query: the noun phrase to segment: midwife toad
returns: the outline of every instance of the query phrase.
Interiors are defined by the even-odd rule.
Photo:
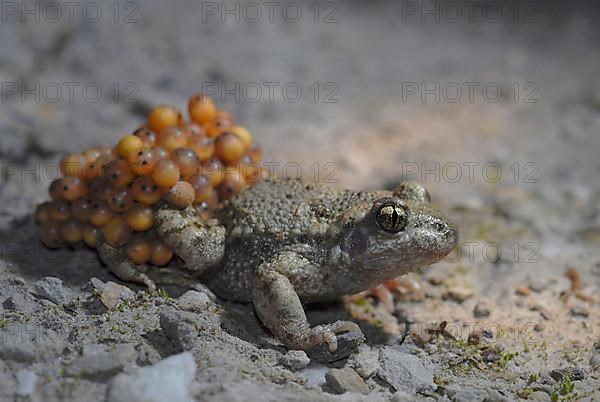
[[[123,249],[114,248],[100,240],[98,248],[101,258],[117,276],[126,281],[142,283],[154,290],[156,283],[192,286],[199,280],[224,299],[252,303],[260,319],[287,348],[307,350],[326,342],[331,353],[337,349],[337,333],[360,330],[354,322],[341,321],[310,328],[301,303],[329,300],[368,289],[383,282],[440,260],[454,248],[458,238],[456,227],[429,204],[429,195],[421,184],[404,182],[393,191],[360,192],[340,189],[293,179],[273,179],[260,182],[229,201],[217,213],[217,219],[203,223],[192,208],[181,210],[165,203],[156,213],[156,230],[160,237],[184,261],[185,269],[136,266],[127,257]]]

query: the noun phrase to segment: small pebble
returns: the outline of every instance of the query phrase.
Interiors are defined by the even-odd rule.
[[[572,316],[579,317],[584,317],[584,318],[589,316],[589,309],[585,306],[581,304],[577,304],[572,307],[570,311]]]
[[[289,350],[287,353],[280,357],[279,362],[281,364],[289,369],[294,371],[302,369],[306,367],[310,364],[310,359],[304,351],[300,350]]]
[[[475,318],[482,318],[489,317],[491,313],[489,304],[485,302],[479,302],[474,308],[473,313]]]
[[[64,303],[66,298],[64,292],[61,279],[54,277],[46,277],[37,281],[34,286],[34,291],[37,295],[41,297],[49,300],[57,304],[61,304]]]
[[[211,303],[210,297],[206,293],[193,290],[190,290],[180,296],[178,300],[180,305],[182,309],[187,310],[203,310]]]
[[[105,307],[112,309],[116,307],[121,301],[133,299],[135,297],[135,293],[129,288],[110,281],[105,283],[100,291],[100,300]]]
[[[532,291],[537,292],[541,292],[546,289],[547,285],[546,286],[546,281],[539,279],[531,279],[529,283],[529,287]]]
[[[460,303],[471,297],[475,293],[472,289],[461,287],[455,286],[457,287],[450,287],[445,294],[444,298],[453,300]]]
[[[332,368],[325,376],[327,385],[330,387],[333,392],[340,394],[347,392],[358,392],[364,395],[369,394],[369,387],[359,375],[352,368],[344,368],[340,369]]]
[[[532,311],[538,311],[542,317],[543,318],[546,320],[550,320],[551,316],[551,313],[549,309],[541,305],[537,304],[530,307],[531,312]]]
[[[531,290],[529,287],[525,286],[520,286],[515,289],[515,293],[518,295],[523,296],[527,296],[531,294]]]

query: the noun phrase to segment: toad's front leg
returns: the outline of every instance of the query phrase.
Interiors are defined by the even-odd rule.
[[[308,322],[299,297],[287,274],[298,270],[307,269],[311,264],[307,259],[294,252],[283,252],[260,265],[254,274],[253,283],[253,301],[255,309],[260,319],[285,346],[291,349],[309,350],[325,342],[332,354],[337,350],[337,338],[336,334],[346,332],[361,332],[357,324],[349,321],[337,321],[331,324],[319,325],[311,328]]]

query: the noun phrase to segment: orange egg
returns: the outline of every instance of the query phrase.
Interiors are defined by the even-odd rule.
[[[151,206],[141,204],[137,204],[127,211],[126,217],[126,221],[130,228],[136,231],[144,231],[148,230],[153,227],[154,221],[154,212]]]
[[[119,158],[112,161],[108,164],[104,170],[103,176],[112,187],[116,188],[123,188],[129,185],[133,180],[135,176],[127,161]]]
[[[87,181],[91,181],[96,178],[101,176],[103,173],[104,162],[101,162],[92,161],[87,163],[84,167],[82,174],[82,178]],[[97,158],[101,159],[101,155]]]
[[[217,187],[223,180],[224,176],[224,168],[223,163],[218,159],[214,158],[202,163],[197,174],[206,176],[210,180],[213,187]]]
[[[169,105],[159,105],[152,110],[149,115],[148,122],[149,129],[157,133],[169,126],[179,125],[183,123],[183,116],[181,112],[177,107]]]
[[[135,200],[143,204],[150,205],[156,204],[161,198],[162,193],[152,178],[148,176],[143,176],[145,177],[140,177],[135,180],[132,185],[131,190]]]
[[[197,172],[198,168],[200,164],[200,161],[197,155],[192,149],[188,148],[177,148],[173,153],[172,158],[179,168],[181,175],[185,177],[189,176]]]
[[[233,126],[227,131],[229,131],[237,136],[243,143],[246,151],[247,150],[248,150],[252,144],[253,140],[251,133],[245,128],[241,126]]]
[[[89,220],[91,224],[97,227],[102,227],[113,217],[114,213],[105,201],[95,201],[92,205],[92,210],[89,217]]]
[[[188,139],[187,146],[195,151],[198,157],[201,161],[205,161],[209,159],[213,156],[215,148],[214,139],[206,136],[198,134],[199,135],[191,135]]]
[[[129,155],[135,152],[139,149],[141,149],[144,145],[142,141],[138,136],[132,135],[127,135],[120,140],[117,145],[117,150],[118,156],[124,159],[128,159]]]
[[[107,201],[111,194],[113,189],[111,185],[108,183],[104,177],[100,177],[91,181],[89,185],[89,190],[88,192],[89,196],[95,200],[102,200]]]
[[[141,148],[136,151],[129,156],[130,167],[135,174],[139,176],[143,176],[151,173],[154,166],[157,161],[155,152],[150,148]]]
[[[143,143],[144,147],[152,147],[155,145],[156,141],[156,134],[152,131],[146,127],[142,127],[133,132],[135,133],[132,134],[140,138]]]
[[[211,182],[209,178],[203,175],[194,175],[189,178],[189,182],[193,189],[195,194],[194,199],[194,203],[199,203],[209,198],[214,190]]]
[[[78,177],[69,176],[65,177],[61,180],[60,194],[63,199],[71,202],[76,200],[86,194],[87,190],[87,185],[83,180]]]
[[[42,243],[47,247],[53,249],[61,247],[63,244],[63,240],[60,233],[60,223],[55,221],[50,221],[43,225],[42,225],[39,231],[39,236]]]
[[[253,184],[261,180],[263,176],[263,172],[261,166],[257,163],[253,161],[249,155],[245,155],[245,156],[241,158],[237,166],[247,183]]]
[[[71,154],[63,157],[60,162],[60,169],[63,176],[81,177],[85,166],[87,161],[82,155],[78,154]]]
[[[261,161],[262,159],[262,151],[259,145],[258,144],[253,142],[250,147],[248,154],[252,160],[253,161],[257,163]]]
[[[158,243],[153,245],[152,254],[150,260],[151,264],[158,266],[163,266],[169,263],[173,256],[173,252],[167,246],[162,243]]]
[[[63,240],[67,243],[72,244],[76,244],[82,240],[82,228],[81,224],[73,219],[70,219],[63,222],[60,227],[60,233]]]
[[[134,202],[134,196],[129,188],[123,188],[119,189],[113,189],[108,199],[108,204],[111,209],[116,212],[124,212],[128,210],[132,206]]]
[[[154,167],[152,174],[152,178],[157,185],[161,187],[169,187],[175,184],[179,180],[180,176],[180,170],[176,163],[169,159],[163,159],[158,162]]]
[[[71,214],[75,220],[81,223],[87,222],[91,214],[93,202],[89,197],[83,197],[72,203],[71,208]]]
[[[122,247],[130,241],[132,236],[132,232],[130,228],[123,218],[118,216],[113,216],[101,229],[103,236],[106,242],[110,245],[114,247]]]
[[[242,140],[236,135],[228,131],[226,131],[218,136],[215,141],[215,156],[227,164],[233,164],[239,160],[244,155],[246,148]]]
[[[45,202],[37,206],[35,216],[36,224],[41,225],[45,224],[51,220],[50,215],[51,203],[49,202]]]
[[[174,126],[169,126],[159,132],[157,139],[157,145],[164,148],[169,152],[171,152],[178,148],[181,148],[186,146],[188,140],[188,136],[186,131],[182,127]]]
[[[62,199],[61,192],[62,179],[60,178],[58,179],[53,180],[49,187],[49,194],[52,200],[58,200]]]
[[[215,106],[214,101],[202,93],[198,93],[190,98],[188,105],[188,110],[190,117],[192,121],[201,125],[205,125],[206,124],[215,118],[217,111],[216,104]]]
[[[224,117],[216,117],[215,119],[206,124],[205,129],[207,136],[212,137],[216,137],[226,130],[232,127],[233,125],[232,121],[228,118]]]
[[[60,222],[67,220],[71,216],[69,204],[64,201],[60,200],[58,201],[54,201],[50,203],[50,208],[49,213],[52,220]]]
[[[136,237],[126,246],[126,252],[129,259],[136,264],[142,265],[143,264],[147,264],[150,260],[152,253],[152,246],[147,240],[142,237]]]
[[[81,154],[85,159],[88,164],[89,163],[94,162],[101,154],[100,150],[96,148],[90,148],[86,150]]]
[[[227,167],[225,170],[225,176],[223,182],[219,185],[218,190],[218,195],[221,200],[227,200],[240,193],[248,186],[244,178],[240,172],[236,168]]]
[[[195,135],[206,135],[205,131],[202,126],[194,122],[188,122],[183,125],[184,130],[187,132],[188,136]]]
[[[94,248],[96,248],[97,244],[97,236],[100,231],[97,227],[95,227],[90,224],[84,224],[82,228],[82,239],[85,244],[89,247]]]

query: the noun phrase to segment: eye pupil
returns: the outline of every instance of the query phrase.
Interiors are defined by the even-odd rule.
[[[396,233],[402,230],[406,225],[406,213],[404,207],[395,203],[386,203],[380,207],[377,213],[376,217],[378,225],[385,231],[393,233]]]

